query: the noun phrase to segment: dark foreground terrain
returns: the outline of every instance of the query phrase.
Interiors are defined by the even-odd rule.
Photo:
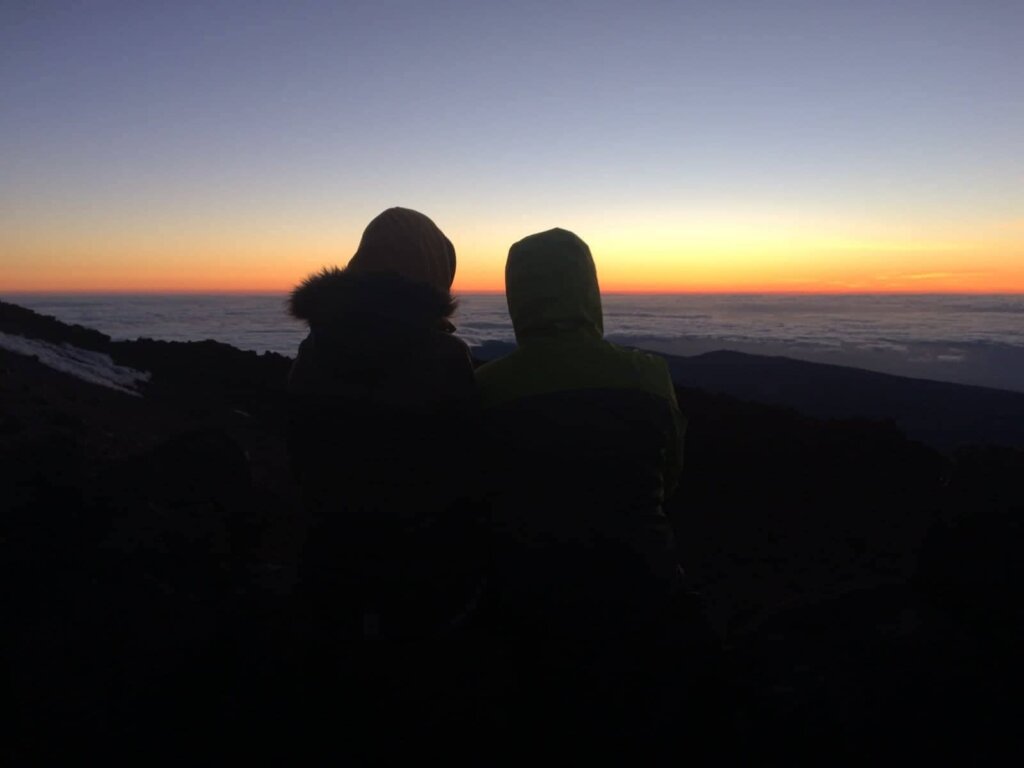
[[[292,597],[304,532],[284,451],[286,357],[245,352],[217,343],[113,342],[101,334],[0,302],[0,333],[107,354],[115,364],[150,373],[134,394],[87,382],[0,347],[0,721],[3,764],[74,764],[126,756],[141,764],[385,762],[422,758],[439,749],[477,765],[554,759],[539,734],[561,730],[559,715],[583,701],[536,702],[545,722],[518,716],[500,680],[523,663],[512,641],[472,629],[447,642],[459,663],[446,667],[428,647],[348,662],[358,670],[336,679],[309,668],[298,649],[307,627]],[[785,764],[800,759],[826,764],[917,762],[990,764],[1018,751],[1021,678],[1018,667],[1024,621],[1021,516],[1024,512],[1024,395],[908,380],[785,360],[724,354],[670,360],[680,402],[690,421],[684,479],[669,507],[687,570],[723,643],[714,692],[679,684],[682,718],[712,711],[696,734],[691,722],[660,723],[658,763]],[[359,670],[377,664],[408,693],[385,703],[367,700]],[[560,740],[573,762],[607,758],[597,734]],[[680,644],[680,665],[712,665],[708,658]],[[843,415],[836,402],[853,402],[858,416]],[[635,690],[604,692],[610,698],[647,695]]]

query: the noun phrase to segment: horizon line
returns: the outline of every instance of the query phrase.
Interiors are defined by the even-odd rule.
[[[686,295],[701,296],[713,295],[730,296],[758,295],[801,296],[856,296],[881,295],[904,296],[976,295],[999,296],[1024,296],[1024,290],[982,290],[976,289],[954,290],[823,290],[781,289],[756,290],[750,289],[729,290],[723,289],[702,290],[696,289],[664,290],[613,290],[601,290],[601,296],[621,295],[654,296]],[[290,289],[69,289],[24,289],[0,290],[0,296],[210,296],[251,295],[288,296]],[[506,295],[503,289],[470,289],[452,291],[453,296],[474,294],[479,295]]]

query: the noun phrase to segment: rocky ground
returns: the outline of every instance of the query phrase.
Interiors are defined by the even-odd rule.
[[[0,550],[5,750],[8,764],[64,764],[119,751],[150,763],[214,763],[242,755],[271,758],[274,728],[294,736],[295,691],[287,681],[293,635],[303,629],[289,601],[304,532],[284,449],[286,356],[243,352],[219,343],[114,342],[100,334],[0,302],[0,334],[108,356],[122,389],[91,383],[53,368],[46,346],[35,357],[0,346]],[[667,509],[676,527],[685,565],[724,644],[716,725],[707,732],[716,762],[787,762],[801,758],[834,764],[929,758],[952,762],[987,762],[1018,747],[1014,715],[1020,680],[1015,664],[1022,632],[1021,515],[1024,511],[1024,450],[1006,439],[1019,425],[971,433],[977,441],[957,447],[909,440],[893,418],[837,420],[725,394],[729,387],[696,388],[682,357],[671,362],[690,424],[684,480]],[[472,732],[480,709],[501,711],[500,700],[455,707],[462,730]],[[667,764],[694,758],[681,726],[675,747],[662,751]],[[495,764],[503,747],[492,740],[472,753],[474,764]],[[465,654],[495,668],[504,662],[469,649]],[[989,404],[977,423],[1000,420]],[[340,708],[346,696],[337,690],[325,696]],[[423,702],[425,711],[443,712],[440,700]],[[506,727],[500,739],[528,740]],[[461,695],[448,681],[448,699]],[[134,380],[126,369],[150,374]]]

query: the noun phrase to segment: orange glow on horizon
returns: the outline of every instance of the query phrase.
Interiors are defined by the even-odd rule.
[[[703,212],[692,220],[624,213],[622,222],[570,215],[567,228],[578,233],[591,247],[604,293],[826,293],[969,293],[1024,294],[1024,220],[992,223],[956,222],[928,227],[901,222],[799,221],[780,217]],[[285,293],[306,276],[329,264],[343,266],[355,249],[361,229],[357,223],[339,229],[285,227],[247,230],[246,236],[229,233],[224,225],[205,232],[144,232],[130,228],[50,230],[42,226],[5,233],[0,243],[0,296],[21,293]],[[549,226],[456,220],[445,226],[457,249],[458,265],[454,293],[504,292],[504,262],[510,243]]]
[[[603,294],[919,294],[1024,294],[1024,274],[999,276],[988,273],[929,273],[898,275],[863,276],[854,274],[802,279],[796,277],[766,276],[759,280],[752,276],[724,276],[720,279],[700,279],[662,278],[646,273],[629,276],[616,269],[602,270],[600,263],[597,270]],[[3,281],[0,285],[0,295],[39,294],[284,294],[314,269],[289,275],[267,275],[258,280],[214,279],[199,274],[193,279],[178,279],[168,276],[145,280],[106,278],[98,274],[87,280],[43,280]],[[504,293],[503,275],[488,279],[455,279],[453,294]]]
[[[721,294],[837,295],[878,294],[909,295],[938,294],[967,294],[1024,295],[1024,280],[1013,283],[991,283],[983,281],[937,280],[928,282],[904,281],[898,283],[877,281],[823,282],[804,281],[761,283],[747,281],[736,283],[652,282],[638,281],[616,282],[600,280],[603,295]],[[184,284],[175,282],[151,283],[141,286],[105,283],[74,284],[48,283],[44,285],[24,284],[8,288],[0,286],[0,298],[43,294],[80,295],[213,294],[286,294],[298,283],[298,279],[288,282],[225,285],[221,283]],[[504,294],[504,285],[491,283],[466,283],[456,280],[452,290],[453,294]]]

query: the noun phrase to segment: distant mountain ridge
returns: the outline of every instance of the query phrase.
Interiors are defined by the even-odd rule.
[[[813,417],[831,419],[859,418],[894,422],[907,436],[946,451],[967,444],[995,444],[1024,448],[1024,393],[886,374],[853,367],[812,362],[779,356],[766,356],[723,350],[688,357],[674,356],[653,351],[649,352],[665,358],[676,386],[730,395],[738,399],[790,408]],[[491,342],[473,350],[483,360],[495,359],[513,350],[514,344]]]
[[[698,388],[728,394],[741,399],[789,407],[819,418],[863,418],[892,421],[909,436],[944,450],[971,443],[992,443],[1024,448],[1024,394],[1003,390],[898,376],[842,366],[808,362],[784,357],[770,357],[725,351],[719,351],[688,358],[665,356],[677,386]]]

